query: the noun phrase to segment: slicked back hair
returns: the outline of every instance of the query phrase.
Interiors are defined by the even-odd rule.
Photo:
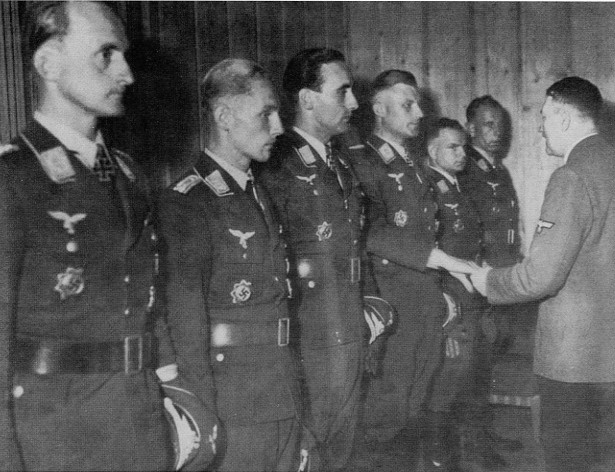
[[[67,8],[68,3],[64,1],[35,1],[29,3],[25,16],[23,27],[23,42],[25,46],[25,53],[30,63],[39,47],[52,38],[63,38],[68,32],[69,24],[69,20]]]
[[[262,80],[271,83],[269,76],[263,67],[253,61],[245,59],[228,58],[217,63],[208,71],[202,80],[200,85],[201,91],[201,98],[203,114],[206,119],[209,134],[215,129],[215,123],[213,113],[216,107],[218,100],[224,97],[230,97],[248,94],[251,92],[254,82]]]
[[[406,84],[411,86],[417,89],[417,82],[415,77],[412,73],[403,70],[391,69],[381,73],[376,77],[372,83],[370,93],[370,100],[373,105],[375,98],[379,92],[390,88],[399,83]]]
[[[599,89],[593,84],[587,80],[579,77],[574,76],[572,77],[567,77],[556,82],[547,89],[546,94],[548,97],[552,97],[554,101],[570,105],[576,109],[581,115],[596,122],[600,116],[602,110],[603,100]]]
[[[435,139],[439,137],[441,130],[446,129],[452,129],[460,132],[465,135],[466,132],[462,125],[456,120],[444,117],[441,117],[429,123],[426,129],[424,137],[424,142],[426,147]]]
[[[504,107],[495,99],[490,95],[483,95],[472,100],[466,109],[466,118],[468,122],[473,122],[477,115],[478,111],[481,106],[485,106],[503,111],[505,111]]]
[[[339,51],[334,49],[321,47],[319,48],[312,48],[301,51],[291,58],[286,67],[282,81],[282,88],[289,103],[295,108],[298,98],[298,94],[301,89],[306,88],[313,90],[318,91],[323,83],[323,78],[321,72],[321,66],[328,63],[337,62],[345,63],[345,56]]]

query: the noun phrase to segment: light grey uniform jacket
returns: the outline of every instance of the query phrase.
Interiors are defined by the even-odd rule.
[[[597,134],[584,139],[573,148],[565,165],[554,172],[547,187],[539,221],[529,254],[523,262],[509,268],[495,269],[488,274],[487,291],[489,303],[504,304],[541,299],[534,352],[534,372],[544,377],[563,382],[615,382],[615,149]]]

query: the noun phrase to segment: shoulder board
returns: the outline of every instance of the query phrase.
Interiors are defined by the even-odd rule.
[[[450,190],[448,185],[446,181],[444,179],[440,179],[436,184],[441,193],[446,193]]]
[[[351,150],[355,150],[364,149],[365,147],[365,145],[363,144],[356,144],[354,145],[348,146],[348,149]]]
[[[58,184],[64,184],[75,180],[76,173],[71,164],[65,149],[61,146],[57,146],[40,153],[36,149],[24,134],[20,132],[20,136],[26,145],[30,148],[32,152],[38,159],[44,171],[52,181]]]
[[[174,186],[173,190],[183,194],[187,194],[194,186],[201,182],[201,178],[197,175],[191,174],[179,182]]]
[[[384,143],[378,148],[378,152],[385,164],[389,164],[391,162],[396,158],[396,154],[392,148],[388,143]]]
[[[218,197],[233,195],[233,193],[221,174],[219,170],[215,170],[202,180],[204,181]]]
[[[7,144],[5,145],[0,145],[0,157],[6,154],[20,150],[19,149],[19,147],[15,145],[11,144]]]
[[[305,145],[299,148],[294,148],[298,154],[304,165],[310,167],[314,167],[315,161],[316,163],[316,158],[313,153],[309,145]]]
[[[113,154],[117,161],[118,165],[122,171],[130,181],[135,181],[136,179],[134,174],[126,162],[132,162],[132,158],[127,154],[123,152],[116,149],[112,149]]]

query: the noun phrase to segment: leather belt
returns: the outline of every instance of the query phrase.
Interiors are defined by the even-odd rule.
[[[289,342],[290,321],[289,318],[281,318],[276,322],[271,322],[259,324],[253,323],[213,323],[211,327],[211,342],[213,347],[251,346],[260,345],[287,346]]]
[[[128,375],[140,372],[144,368],[152,366],[154,358],[153,351],[153,339],[150,333],[142,335],[134,335],[125,337],[123,341],[115,342],[101,342],[75,343],[45,338],[18,338],[15,342],[14,356],[15,362],[15,367],[18,372],[28,372],[44,375],[65,373],[86,374],[90,373],[123,372]]]
[[[300,257],[297,261],[297,272],[299,278],[318,278],[318,273],[323,270],[319,267],[323,262],[315,258],[307,257]],[[358,257],[354,257],[343,260],[343,271],[349,271],[349,278],[351,283],[356,283],[360,281],[361,277],[361,259]],[[346,261],[350,261],[348,265],[346,265]],[[336,264],[334,261],[334,266],[342,264]]]

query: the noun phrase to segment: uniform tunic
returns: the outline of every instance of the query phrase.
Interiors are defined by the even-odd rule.
[[[307,395],[311,407],[312,431],[322,446],[323,459],[331,471],[344,466],[351,451],[357,418],[365,332],[360,285],[360,192],[348,166],[346,155],[339,149],[334,149],[333,154],[337,171],[331,170],[313,148],[294,131],[288,131],[278,139],[270,160],[262,173],[282,226],[289,250],[294,291],[292,305],[300,323],[295,342],[299,344],[306,378]]]
[[[179,370],[196,388],[198,395],[212,411],[216,411],[226,429],[229,442],[219,470],[286,470],[291,468],[290,459],[299,460],[296,453],[297,425],[291,428],[285,447],[278,448],[276,424],[297,418],[296,406],[298,378],[287,342],[288,318],[286,268],[283,245],[264,190],[256,184],[262,208],[218,163],[203,153],[197,163],[174,184],[164,190],[160,198],[160,227],[164,247],[163,270],[166,280],[169,331],[175,348]],[[245,443],[246,436],[268,437],[268,446],[260,449],[255,442]]]
[[[17,369],[10,359],[17,354],[14,341],[65,341],[74,343],[123,342],[127,336],[138,336],[150,330],[154,270],[153,233],[150,227],[150,207],[145,180],[128,156],[115,150],[110,151],[118,167],[114,183],[103,183],[51,134],[37,122],[32,122],[15,142],[15,149],[0,158],[0,213],[4,229],[0,237],[1,272],[0,285],[1,386],[3,395],[0,411],[0,469],[20,469],[11,453],[19,444],[26,469],[63,470],[164,470],[170,466],[169,442],[158,385],[151,370],[145,369],[128,375],[123,372],[73,374],[63,373],[38,374]]]
[[[436,245],[436,219],[437,205],[429,182],[417,163],[410,159],[405,160],[392,146],[377,136],[372,136],[366,142],[365,155],[357,153],[353,163],[367,198],[366,247],[370,257],[371,267],[380,296],[394,305],[400,317],[396,330],[388,339],[382,378],[371,380],[367,403],[366,419],[377,426],[398,430],[407,425],[407,420],[418,415],[424,403],[434,374],[442,358],[442,324],[446,308],[437,272],[425,267],[429,256]]]
[[[446,357],[434,383],[432,397],[430,401],[430,410],[448,412],[460,393],[475,390],[475,375],[477,348],[476,343],[479,342],[480,319],[487,307],[487,301],[479,294],[469,293],[460,282],[449,274],[442,272],[443,291],[453,297],[460,308],[460,315],[444,327],[448,336],[457,341],[460,347],[459,357],[451,358]],[[433,186],[439,209],[438,247],[451,256],[480,263],[482,236],[481,220],[473,202],[465,192],[439,172],[432,168],[427,168],[426,173]]]
[[[483,256],[486,262],[495,267],[501,267],[514,264],[519,260],[520,252],[520,239],[518,235],[519,217],[518,203],[511,177],[507,169],[499,163],[494,166],[474,148],[470,146],[465,146],[467,162],[465,169],[457,176],[463,190],[472,200],[478,212],[483,225]]]

